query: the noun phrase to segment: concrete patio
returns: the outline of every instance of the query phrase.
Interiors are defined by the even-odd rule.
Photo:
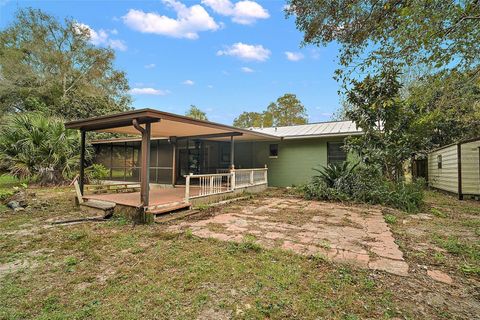
[[[181,232],[189,228],[194,235],[203,238],[214,238],[219,240],[241,242],[248,235],[255,237],[255,241],[268,248],[280,248],[304,255],[315,256],[338,262],[352,264],[360,267],[386,271],[397,275],[406,276],[408,272],[408,264],[404,261],[402,253],[396,243],[389,228],[384,219],[380,208],[375,206],[350,206],[334,203],[311,201],[295,198],[261,197],[247,203],[235,204],[222,208],[220,213],[206,219],[194,221],[185,221],[168,227],[170,231]]]

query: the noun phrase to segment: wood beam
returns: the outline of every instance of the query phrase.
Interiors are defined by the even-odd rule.
[[[222,133],[210,134],[191,136],[184,136],[175,138],[178,140],[185,139],[202,139],[215,138],[230,137],[235,136],[239,136],[243,135],[243,133],[237,132],[228,132],[226,133]]]
[[[232,134],[230,141],[230,168],[233,169],[234,169],[234,137]]]
[[[151,123],[145,123],[145,128],[141,127],[135,118],[132,122],[133,126],[142,134],[141,149],[141,166],[140,183],[141,189],[140,193],[141,201],[143,207],[147,207],[149,204],[149,183],[150,161],[150,151],[151,129]]]
[[[84,192],[84,188],[85,170],[85,151],[86,145],[85,147],[86,141],[86,132],[83,130],[81,130],[80,152],[79,175],[79,186],[80,192],[83,196]]]

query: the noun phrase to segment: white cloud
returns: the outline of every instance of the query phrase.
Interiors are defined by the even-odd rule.
[[[127,14],[122,17],[124,23],[132,29],[145,33],[150,33],[168,36],[177,38],[198,39],[198,32],[205,31],[215,31],[220,27],[201,5],[195,5],[188,7],[182,3],[174,0],[163,0],[164,3],[175,11],[177,15],[176,19],[172,18],[152,12],[145,12],[140,10],[130,9]]]
[[[248,67],[243,67],[241,68],[242,72],[247,73],[253,73],[254,71],[254,70]]]
[[[115,39],[111,39],[109,35],[115,35],[119,32],[115,29],[109,31],[102,29],[100,29],[97,31],[90,27],[88,24],[78,23],[74,26],[81,32],[80,30],[85,30],[88,32],[91,43],[97,46],[106,46],[122,51],[127,51],[127,46],[123,40]]]
[[[169,94],[167,93],[171,93],[167,90],[163,90],[147,87],[149,88],[132,88],[130,91],[131,94],[138,95],[158,95],[163,96]]]
[[[239,42],[227,47],[225,50],[221,50],[217,51],[217,55],[220,56],[225,55],[237,57],[244,60],[266,61],[271,55],[271,51],[265,48],[261,45],[250,45]]]
[[[212,85],[207,85],[207,88],[212,89],[215,87]]]
[[[152,63],[150,64],[148,64],[144,66],[146,69],[151,69],[156,67],[156,64]]]
[[[127,47],[124,41],[123,40],[115,39],[109,39],[108,42],[108,46],[109,46],[114,49],[116,49],[122,51],[126,51],[127,49]]]
[[[298,61],[303,59],[304,57],[305,56],[301,53],[297,52],[292,52],[286,51],[285,54],[288,60],[293,61]]]
[[[184,81],[183,80],[182,84],[191,86],[194,85],[194,81],[188,79]]]
[[[241,24],[247,25],[255,23],[259,19],[266,19],[270,17],[268,11],[256,2],[248,0],[239,1],[235,3],[235,4],[228,0],[202,0],[202,4],[206,5],[213,9],[213,11],[221,15],[231,17],[232,21],[236,23]]]

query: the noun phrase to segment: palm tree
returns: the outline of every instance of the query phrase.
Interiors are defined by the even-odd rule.
[[[0,166],[7,170],[16,177],[24,179],[34,179],[43,184],[59,183],[72,176],[74,172],[78,167],[79,161],[80,135],[78,131],[69,130],[65,128],[63,120],[46,116],[40,113],[24,113],[9,116],[4,119],[0,132]],[[87,158],[91,156],[91,150],[87,147]]]

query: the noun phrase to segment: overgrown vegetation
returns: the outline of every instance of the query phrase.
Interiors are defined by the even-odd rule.
[[[79,163],[80,132],[66,129],[63,120],[46,116],[40,113],[26,113],[11,115],[4,120],[9,125],[2,125],[0,135],[0,165],[13,176],[20,179],[29,179],[44,184],[59,183],[73,175]],[[91,151],[87,148],[87,159]]]
[[[423,181],[419,181],[412,183],[390,181],[385,178],[377,168],[371,167],[352,165],[345,161],[343,164],[330,164],[326,167],[320,169],[316,169],[319,174],[313,177],[310,183],[304,185],[298,188],[307,199],[347,201],[386,205],[409,212],[416,212],[421,208],[423,201]]]
[[[475,223],[464,225],[465,221],[477,219],[480,212],[479,202],[457,200],[441,193],[427,192],[427,203],[439,205],[441,211],[448,212],[448,220],[431,215],[432,219],[418,219],[414,216],[395,210],[389,210],[401,221],[390,225],[411,269],[408,277],[399,277],[382,272],[360,269],[330,262],[320,255],[307,257],[280,250],[273,250],[253,244],[253,238],[248,237],[238,244],[199,238],[187,230],[184,234],[167,233],[165,225],[139,226],[133,227],[123,219],[115,219],[109,222],[72,225],[68,227],[43,227],[47,219],[55,218],[61,220],[82,216],[81,212],[75,210],[71,201],[73,190],[64,188],[37,188],[36,199],[43,205],[27,207],[23,213],[0,212],[0,319],[120,319],[135,318],[154,319],[158,318],[207,319],[394,319],[473,319],[478,313],[478,304],[474,295],[465,295],[464,292],[476,292],[479,262],[462,253],[475,248],[478,237],[474,235]],[[436,244],[434,233],[445,239],[450,238],[446,234],[461,242],[459,254],[429,249],[424,252],[417,249],[419,244]],[[426,271],[418,265],[441,270],[451,275],[455,283],[451,286],[439,283],[427,276]],[[238,202],[225,206],[225,212],[241,212],[245,204]],[[428,231],[420,234],[413,232],[420,229]],[[279,195],[283,190],[269,190]],[[282,215],[289,210],[280,210]],[[147,300],[150,307],[144,308]]]

